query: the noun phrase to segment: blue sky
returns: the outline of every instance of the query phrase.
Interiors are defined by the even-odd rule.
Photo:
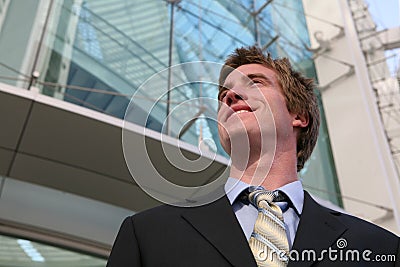
[[[378,30],[382,30],[386,28],[399,27],[400,25],[400,0],[365,0],[368,4],[370,13],[371,13],[373,19],[378,26]],[[391,57],[388,60],[389,67],[393,75],[399,69],[400,57],[400,48],[395,50],[387,51],[386,54],[387,57]],[[394,53],[396,55],[393,58]]]
[[[369,9],[374,20],[378,26],[378,29],[382,29],[387,28],[398,26],[400,25],[399,6],[399,0],[364,0],[368,3]]]

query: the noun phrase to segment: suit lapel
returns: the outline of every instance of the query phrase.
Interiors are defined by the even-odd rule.
[[[293,246],[292,251],[294,250],[298,252],[301,260],[302,250],[311,250],[315,251],[317,260],[321,253],[322,250],[327,250],[330,246],[334,245],[336,240],[347,230],[346,226],[344,225],[335,217],[340,216],[340,212],[330,211],[316,203],[306,191],[304,197],[304,202],[303,211],[301,215],[299,224]],[[289,267],[299,266],[310,266],[316,261],[313,259],[307,260],[308,256],[307,255],[303,261],[291,262],[289,263]],[[295,256],[295,253],[290,255]]]
[[[256,264],[246,239],[233,211],[228,199],[226,196],[210,204],[194,208],[188,209],[181,216],[206,239],[234,266],[239,266],[243,267],[248,266],[256,267]]]

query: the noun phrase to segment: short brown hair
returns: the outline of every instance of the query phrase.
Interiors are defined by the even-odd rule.
[[[273,59],[269,53],[265,55],[262,50],[255,46],[247,47],[237,48],[226,60],[224,65],[221,70],[219,80],[219,89],[221,93],[224,90],[223,85],[227,76],[235,69],[246,64],[260,64],[275,71],[280,85],[285,96],[287,109],[291,113],[296,113],[307,117],[309,122],[307,126],[301,130],[297,140],[297,171],[299,171],[304,167],[304,163],[308,160],[316,144],[318,136],[320,121],[320,115],[317,98],[314,89],[314,84],[313,79],[304,77],[300,72],[294,70],[287,58]]]

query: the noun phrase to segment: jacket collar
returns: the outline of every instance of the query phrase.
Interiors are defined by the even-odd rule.
[[[234,266],[249,267],[256,267],[256,264],[246,238],[225,194],[222,198],[210,204],[194,208],[187,209],[182,213],[182,217],[218,250],[224,258]]]

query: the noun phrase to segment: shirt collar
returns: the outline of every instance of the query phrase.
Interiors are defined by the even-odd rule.
[[[302,183],[298,180],[287,184],[281,187],[276,189],[285,193],[292,203],[296,211],[299,216],[302,212],[304,199],[304,193]],[[225,185],[225,191],[231,205],[232,205],[239,195],[245,190],[250,187],[250,185],[235,178],[229,177]]]
[[[231,205],[233,204],[233,203],[242,192],[246,189],[250,187],[250,185],[237,179],[230,177],[229,177],[225,185],[225,191],[229,200]]]

